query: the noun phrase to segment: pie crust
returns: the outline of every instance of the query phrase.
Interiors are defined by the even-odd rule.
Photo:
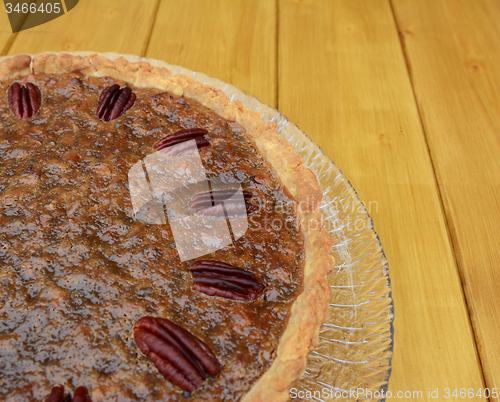
[[[242,400],[246,402],[267,401],[286,401],[289,397],[289,388],[292,382],[302,375],[306,366],[306,355],[318,345],[318,332],[321,325],[328,317],[328,300],[330,293],[327,276],[334,266],[334,260],[329,254],[333,241],[323,227],[323,216],[319,208],[322,197],[322,190],[314,174],[304,166],[304,159],[295,153],[292,145],[278,135],[276,123],[263,122],[258,113],[247,109],[238,101],[230,101],[224,93],[201,83],[186,75],[174,75],[167,68],[154,66],[145,61],[131,62],[122,57],[115,60],[110,60],[99,55],[79,56],[68,54],[42,54],[35,56],[21,55],[3,59],[0,64],[0,80],[15,78],[32,74],[51,74],[78,73],[94,77],[107,76],[124,81],[137,87],[147,87],[159,89],[194,99],[229,121],[234,121],[243,127],[253,140],[260,153],[271,165],[296,202],[300,229],[304,236],[304,247],[305,259],[303,291],[293,304],[287,327],[281,338],[273,364],[252,387]]]

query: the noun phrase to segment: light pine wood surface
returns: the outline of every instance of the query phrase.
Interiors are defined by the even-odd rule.
[[[458,400],[445,398],[445,389],[500,388],[500,350],[498,345],[500,316],[500,55],[500,1],[488,0],[369,0],[104,0],[80,0],[80,4],[66,15],[41,26],[12,35],[4,9],[0,3],[0,50],[9,55],[50,51],[96,50],[133,54],[160,59],[217,77],[277,108],[299,126],[335,161],[356,189],[372,217],[389,262],[395,308],[395,343],[390,392],[422,391],[422,398],[402,400]],[[430,398],[428,389],[439,390],[439,398]],[[486,400],[477,396],[460,400]]]
[[[352,1],[306,2],[285,1],[280,4],[279,83],[279,109],[308,133],[341,168],[357,190],[365,205],[371,205],[371,215],[389,261],[395,307],[395,345],[392,376],[389,389],[395,393],[399,390],[415,391],[442,388],[481,388],[482,380],[471,329],[434,175],[390,5],[387,1]]]
[[[445,215],[449,228],[475,334],[487,387],[498,387],[500,383],[500,337],[498,333],[500,322],[500,100],[500,1],[435,1],[427,3],[395,0],[394,7],[397,23],[403,37],[403,42],[422,122],[442,197]]]
[[[24,53],[32,54],[49,51],[86,51],[127,53],[143,55],[145,51],[150,36],[158,5],[158,1],[154,0],[139,1],[133,0],[82,0],[79,5],[65,15],[47,23],[16,34],[6,53],[10,55]]]
[[[8,16],[3,2],[0,2],[0,50],[4,55],[7,51],[15,35],[12,31],[11,26],[9,22]]]
[[[199,71],[235,85],[244,92],[254,95],[262,101],[275,107],[277,82],[276,71],[276,43],[277,9],[275,1],[263,0],[224,1],[218,0],[205,1],[191,0],[184,0],[181,7],[178,0],[162,0],[159,9],[145,57],[161,59],[173,64],[181,65],[195,71]]]

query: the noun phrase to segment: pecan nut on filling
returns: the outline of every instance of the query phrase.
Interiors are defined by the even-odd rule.
[[[238,401],[271,365],[293,303],[302,288],[304,259],[302,235],[298,229],[294,201],[238,123],[227,121],[195,101],[150,88],[133,88],[116,79],[69,75],[35,75],[0,82],[0,401],[42,401],[50,395],[65,401],[61,385],[75,398],[95,401]],[[244,207],[239,210],[229,202],[226,213],[248,214],[248,229],[242,237],[210,254],[186,262],[180,261],[170,224],[147,224],[134,217],[127,175],[132,166],[154,152],[162,152],[171,144],[182,154],[188,140],[195,140],[207,177],[239,185],[243,189]],[[216,207],[225,191],[195,194],[189,207],[197,214],[210,216],[210,199]]]

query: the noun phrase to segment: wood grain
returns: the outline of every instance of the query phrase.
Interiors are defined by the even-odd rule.
[[[3,0],[0,4],[0,56],[5,55],[8,49],[14,38],[15,34],[13,33],[5,7]]]
[[[498,332],[500,320],[500,256],[499,252],[500,234],[500,44],[500,3],[496,1],[451,1],[417,2],[396,0],[394,6],[399,28],[402,33],[419,107],[442,195],[448,221],[483,366],[487,386],[500,388],[500,348]]]
[[[459,278],[440,202],[434,175],[390,5],[387,0],[361,1],[284,1],[279,2],[279,110],[304,129],[343,170],[368,207],[388,258],[395,306],[395,349],[392,375],[388,389],[394,394],[398,391],[423,391],[423,398],[428,400],[428,389],[463,387],[479,389],[483,385],[481,372]]]
[[[90,50],[100,52],[112,52],[138,54],[144,53],[155,13],[158,4],[158,0],[137,1],[133,0],[108,0],[104,1],[94,0],[82,0],[75,8],[63,16],[39,26],[18,33],[8,51],[10,55],[25,53],[38,53],[46,51],[75,51]]]
[[[180,2],[176,0],[162,0],[147,51],[147,57],[156,58],[216,77],[237,86],[241,90],[255,96],[265,103],[276,106],[276,4],[274,0],[184,0]]]

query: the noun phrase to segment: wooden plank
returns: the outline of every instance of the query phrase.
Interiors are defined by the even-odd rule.
[[[387,0],[286,1],[279,2],[279,110],[304,129],[343,170],[354,186],[370,212],[388,258],[395,306],[395,345],[392,374],[389,389],[395,396],[398,391],[423,391],[423,399],[429,399],[428,390],[439,388],[441,399],[445,388],[479,388],[483,385],[480,367],[458,273],[441,206],[435,179],[390,5]]]
[[[9,49],[7,54],[38,53],[46,51],[73,51],[90,50],[100,52],[112,52],[136,54],[143,55],[145,49],[158,4],[157,0],[140,1],[130,0],[86,0],[80,2],[76,7],[63,16],[42,25],[18,33]]]
[[[13,39],[15,34],[12,31],[7,12],[6,11],[4,2],[2,1],[0,4],[0,56],[5,54]]]
[[[500,319],[500,255],[498,249],[500,242],[500,45],[500,35],[500,2],[485,0],[471,2],[454,0],[426,2],[398,1],[393,2],[398,25],[402,34],[417,99],[440,188],[476,337],[487,386],[500,388],[500,348],[498,330]]]
[[[171,64],[177,64],[223,80],[271,105],[276,105],[276,5],[274,0],[185,0],[181,2],[174,0],[162,0],[147,51],[147,57],[162,59]]]

